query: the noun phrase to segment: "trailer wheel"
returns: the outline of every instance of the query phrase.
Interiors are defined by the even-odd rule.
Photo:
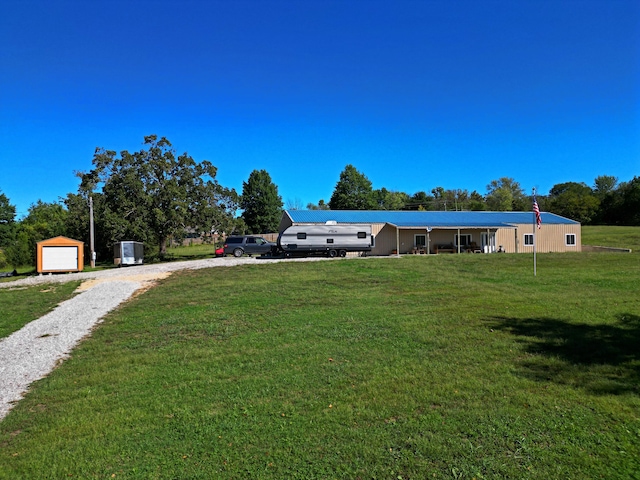
[[[243,250],[241,248],[237,248],[233,250],[233,253],[234,257],[241,257],[243,254]]]
[[[337,256],[337,251],[333,249],[332,249],[328,251],[328,256],[331,258],[333,258]]]
[[[344,258],[344,256],[345,258],[347,253],[346,250],[340,250],[339,255]]]

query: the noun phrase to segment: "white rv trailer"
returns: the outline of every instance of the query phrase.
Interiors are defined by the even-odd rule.
[[[296,225],[288,227],[279,236],[277,242],[277,249],[287,257],[294,256],[325,255],[331,257],[346,256],[347,252],[370,252],[374,241],[370,225],[352,224],[326,224],[324,225]]]

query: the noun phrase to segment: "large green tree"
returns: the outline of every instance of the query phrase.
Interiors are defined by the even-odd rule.
[[[446,210],[445,188],[438,186],[431,190],[433,197],[433,206],[434,210]]]
[[[382,189],[376,190],[373,191],[373,196],[376,203],[376,209],[381,210],[404,210],[410,198],[408,194],[404,192],[390,191],[383,187]]]
[[[151,135],[144,138],[145,148],[133,153],[122,151],[119,156],[113,151],[97,148],[93,160],[93,171],[82,174],[81,193],[85,198],[101,186],[103,196],[101,217],[109,245],[125,239],[157,244],[161,257],[166,253],[167,240],[174,235],[180,236],[186,227],[207,232],[231,221],[237,205],[237,195],[235,191],[221,187],[215,178],[217,170],[209,161],[196,162],[187,152],[177,156],[170,142],[164,137]]]
[[[331,210],[369,210],[377,208],[371,181],[363,174],[358,171],[354,166],[349,164],[345,168],[342,172],[329,202],[329,206]]]
[[[30,227],[36,235],[37,241],[62,235],[64,236],[68,235],[66,226],[67,222],[68,212],[62,204],[58,203],[49,203],[38,200],[36,203],[31,205],[25,218],[20,223],[21,227]]]
[[[590,187],[583,183],[569,182],[558,184],[553,186],[545,203],[546,208],[551,212],[580,222],[584,224],[590,223],[598,213],[599,206],[600,202]]]
[[[240,207],[243,210],[242,217],[249,231],[253,233],[266,233],[277,232],[282,214],[283,203],[278,191],[277,186],[273,183],[269,173],[265,170],[253,170],[250,175],[247,182],[243,182],[243,191],[241,196]]]
[[[593,190],[596,195],[601,199],[605,197],[608,194],[614,191],[618,183],[618,178],[614,176],[602,175],[597,177],[594,181],[594,185]]]
[[[487,187],[487,192],[485,199],[488,210],[495,211],[525,211],[531,208],[530,203],[519,183],[512,178],[507,177],[503,177],[496,180],[492,180]]]
[[[640,177],[634,177],[630,182],[622,182],[615,190],[608,192],[601,202],[601,220],[607,224],[612,225],[619,225],[636,226],[640,225]]]
[[[0,248],[8,245],[13,237],[13,232],[15,225],[16,208],[10,202],[8,197],[0,191]]]
[[[15,267],[29,265],[35,265],[36,247],[37,242],[49,238],[67,234],[66,222],[68,213],[64,206],[58,203],[49,203],[39,200],[29,207],[28,214],[19,222],[15,226],[15,235],[6,249],[7,260]]]
[[[424,191],[418,191],[411,196],[405,206],[405,209],[410,210],[432,210],[434,202],[434,197],[429,195]]]
[[[486,203],[484,198],[481,194],[474,190],[474,191],[469,194],[469,198],[467,206],[469,210],[474,211],[482,211],[486,210]]]

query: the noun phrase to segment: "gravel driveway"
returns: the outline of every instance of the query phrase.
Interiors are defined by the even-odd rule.
[[[146,287],[178,270],[233,266],[241,264],[268,264],[284,260],[278,259],[258,259],[254,257],[220,258],[137,266],[100,271],[53,275],[34,276],[12,282],[0,283],[0,288],[11,288],[50,283],[64,283],[77,280],[83,281],[76,296],[60,304],[50,313],[28,324],[20,330],[0,341],[0,420],[6,415],[16,402],[21,399],[31,383],[45,376],[67,357],[75,346],[85,337],[91,333],[93,327],[110,311],[129,298],[140,288]],[[301,259],[287,259],[286,262],[324,260],[322,257]]]

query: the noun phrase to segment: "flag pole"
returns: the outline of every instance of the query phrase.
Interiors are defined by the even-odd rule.
[[[536,221],[535,212],[533,215],[533,230],[532,228],[533,234],[533,260],[534,264],[533,267],[534,273],[534,277],[537,276],[537,265],[536,246],[537,242],[536,231]],[[535,201],[535,188],[534,190],[534,203]]]
[[[534,277],[537,276],[537,243],[536,228],[538,224],[538,208],[537,204],[536,195],[535,196],[536,191],[535,186],[532,190],[533,202],[533,221],[532,225],[533,239],[533,267]]]

